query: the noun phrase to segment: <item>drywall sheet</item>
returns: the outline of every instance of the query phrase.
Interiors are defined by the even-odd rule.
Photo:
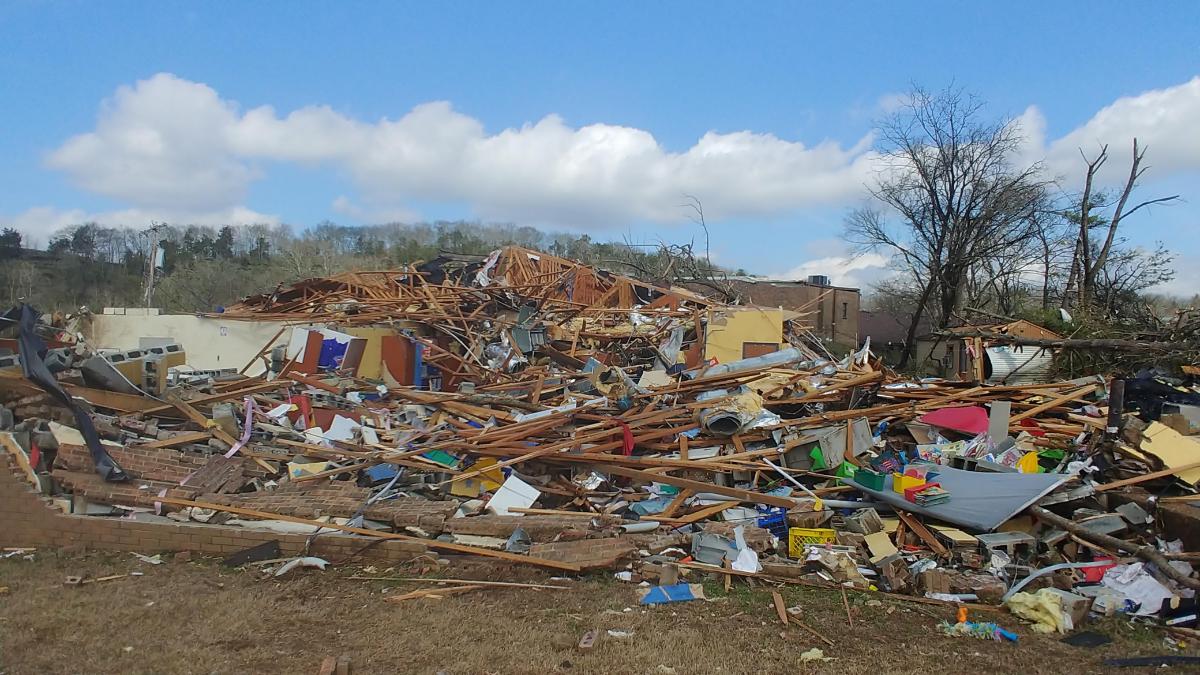
[[[1158,422],[1153,422],[1142,432],[1143,439],[1140,445],[1140,450],[1160,459],[1167,468],[1174,468],[1200,462],[1200,443],[1195,438],[1182,435],[1178,431]],[[1200,468],[1194,468],[1175,474],[1178,478],[1191,485],[1200,481]]]

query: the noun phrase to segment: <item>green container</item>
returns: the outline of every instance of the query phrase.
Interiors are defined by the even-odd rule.
[[[878,473],[867,469],[860,469],[854,474],[853,481],[866,488],[881,491],[885,489],[884,486],[885,474]]]

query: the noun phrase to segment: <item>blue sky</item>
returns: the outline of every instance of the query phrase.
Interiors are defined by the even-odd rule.
[[[1140,214],[1128,233],[1138,242],[1168,241],[1186,262],[1200,259],[1196,179],[1200,174],[1200,2],[991,3],[587,3],[31,2],[0,3],[0,130],[0,218],[44,240],[54,227],[85,217],[140,226],[148,220],[278,220],[302,227],[327,219],[349,224],[393,218],[479,218],[590,232],[594,238],[685,239],[695,234],[678,205],[687,191],[707,204],[717,260],[764,274],[826,272],[853,284],[870,275],[850,275],[838,237],[845,212],[860,202],[869,164],[871,123],[913,82],[937,89],[953,82],[985,98],[991,114],[1020,116],[1036,137],[1031,152],[1070,182],[1080,145],[1125,148],[1134,134],[1150,140],[1148,196],[1181,193],[1185,203]],[[1183,263],[1176,292],[1200,279]],[[1111,181],[1123,170],[1116,156]]]

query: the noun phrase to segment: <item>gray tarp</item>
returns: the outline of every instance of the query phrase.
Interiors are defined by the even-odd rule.
[[[18,345],[23,375],[71,411],[76,420],[76,424],[90,451],[97,472],[105,481],[114,482],[128,481],[129,477],[109,455],[102,445],[90,414],[81,408],[56,380],[44,361],[48,352],[46,344],[36,332],[38,313],[32,306],[22,303],[7,312],[3,318],[19,324]]]
[[[1064,474],[995,473],[968,471],[938,466],[939,475],[933,480],[950,493],[950,501],[930,507],[922,507],[905,500],[903,494],[892,491],[892,476],[885,477],[884,490],[878,491],[862,487],[849,478],[843,480],[877,500],[890,504],[905,511],[927,516],[972,530],[990,532],[1034,503],[1071,476]]]

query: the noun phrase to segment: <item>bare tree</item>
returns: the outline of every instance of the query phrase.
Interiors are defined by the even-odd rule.
[[[1039,219],[1039,226],[1034,229],[1034,236],[1041,276],[1040,305],[1042,310],[1048,310],[1051,306],[1052,295],[1060,290],[1065,294],[1066,285],[1059,289],[1056,284],[1064,279],[1073,267],[1074,258],[1067,259],[1067,251],[1071,250],[1071,242],[1075,237],[1074,232],[1070,231],[1070,224],[1061,211],[1043,213]]]
[[[1152,251],[1126,247],[1117,242],[1112,248],[1106,264],[1101,270],[1094,283],[1092,300],[1093,306],[1105,316],[1116,319],[1124,319],[1132,306],[1140,309],[1146,301],[1140,297],[1143,292],[1155,286],[1171,281],[1175,274],[1173,267],[1174,255],[1160,244]]]
[[[688,194],[684,194],[685,202],[681,207],[689,209],[692,213],[688,216],[694,223],[701,227],[705,237],[705,241],[704,258],[706,263],[711,264],[710,235],[706,220],[702,202],[698,197]]]
[[[623,245],[612,247],[611,256],[601,258],[600,263],[621,265],[636,278],[660,285],[687,284],[712,295],[726,302],[737,302],[740,296],[730,281],[726,270],[711,261],[709,231],[702,202],[698,197],[684,194],[685,202],[679,206],[688,210],[688,218],[701,228],[704,235],[704,252],[698,251],[695,240],[677,244],[659,240],[657,244],[639,245],[626,240]],[[640,249],[656,249],[652,252],[646,252]]]
[[[1125,183],[1116,199],[1112,215],[1107,220],[1107,231],[1102,244],[1091,241],[1091,230],[1104,225],[1104,218],[1091,216],[1093,208],[1105,208],[1103,197],[1093,198],[1097,174],[1108,158],[1108,146],[1104,144],[1096,157],[1090,160],[1081,150],[1086,166],[1084,189],[1079,203],[1078,224],[1078,234],[1075,244],[1075,253],[1063,300],[1063,306],[1068,307],[1071,289],[1077,289],[1077,300],[1080,307],[1087,309],[1096,301],[1097,284],[1110,260],[1119,227],[1123,219],[1150,205],[1171,202],[1179,199],[1179,195],[1149,199],[1128,208],[1129,199],[1148,167],[1143,165],[1146,150],[1134,137],[1130,170]]]
[[[912,92],[906,105],[879,125],[882,165],[870,190],[877,207],[886,207],[887,215],[874,206],[854,211],[847,220],[847,238],[864,249],[889,251],[904,273],[916,280],[921,289],[910,321],[902,367],[912,357],[917,329],[926,311],[932,308],[938,327],[944,327],[959,306],[972,269],[985,259],[1011,249],[1031,236],[1034,218],[1045,200],[1046,184],[1040,177],[1040,165],[1014,166],[1021,140],[1020,130],[1011,119],[989,122],[981,121],[983,102],[954,88],[933,95],[919,88]]]

